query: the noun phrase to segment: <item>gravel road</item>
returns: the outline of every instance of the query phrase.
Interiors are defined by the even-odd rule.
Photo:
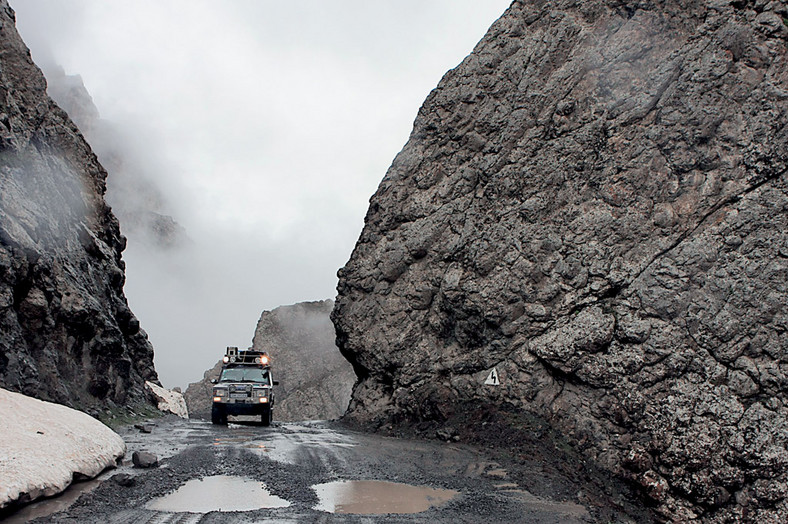
[[[12,522],[213,523],[312,522],[511,522],[564,523],[630,521],[608,507],[601,512],[597,500],[584,494],[584,488],[555,472],[533,471],[533,467],[506,460],[468,444],[392,438],[352,431],[339,424],[326,422],[276,423],[267,428],[251,423],[232,423],[228,426],[214,426],[207,422],[172,418],[155,420],[148,434],[130,426],[119,431],[129,446],[124,465],[101,476],[100,482],[78,483],[64,499],[82,494],[71,506],[54,514],[33,518],[46,512],[59,498],[34,504],[8,519]],[[159,466],[151,469],[134,468],[130,462],[133,451],[150,451],[159,457]]]

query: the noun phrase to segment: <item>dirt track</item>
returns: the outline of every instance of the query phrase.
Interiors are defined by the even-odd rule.
[[[102,476],[103,481],[81,496],[69,509],[38,519],[33,522],[199,523],[248,522],[558,522],[562,523],[628,521],[607,508],[602,512],[584,493],[584,488],[557,474],[523,470],[524,465],[492,459],[488,453],[467,444],[397,439],[355,432],[334,423],[275,423],[269,428],[251,424],[231,424],[225,428],[204,422],[168,418],[157,421],[150,435],[130,427],[120,431],[128,445],[127,464]],[[225,483],[238,477],[260,481],[279,506],[245,511],[231,511],[233,505],[249,497],[226,496],[212,508],[210,499],[222,488],[208,487],[208,480]],[[133,451],[148,450],[160,457],[160,467],[151,469],[132,468],[130,458]],[[168,511],[151,509],[147,506],[172,502],[161,497],[178,490],[190,511],[176,505]],[[313,487],[337,481],[383,481],[395,484],[342,484],[339,489]],[[134,485],[125,488],[112,478],[121,474],[134,475]],[[419,510],[419,504],[430,508],[417,513],[396,513]],[[188,483],[198,491],[184,495]],[[10,520],[24,521],[24,511]],[[26,508],[28,519],[36,506]],[[364,488],[372,488],[372,493],[364,493]],[[53,504],[57,499],[39,505]]]

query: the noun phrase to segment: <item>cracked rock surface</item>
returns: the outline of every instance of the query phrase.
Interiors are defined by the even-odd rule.
[[[443,422],[458,404],[507,404],[548,421],[589,459],[636,485],[660,519],[773,522],[788,520],[788,407],[788,173],[788,4],[779,1],[549,2],[517,0],[457,69],[448,72],[420,109],[410,138],[372,197],[363,232],[347,265],[340,271],[339,294],[333,314],[339,346],[358,374],[348,417],[372,426],[398,421]],[[483,384],[494,367],[501,382],[497,387]]]
[[[5,0],[0,0],[0,386],[13,391],[83,409],[111,407],[115,404],[147,403],[143,387],[145,380],[158,381],[153,365],[153,349],[122,294],[125,277],[121,253],[125,246],[115,217],[104,201],[106,173],[74,124],[46,94],[46,82],[15,29],[13,11]]]

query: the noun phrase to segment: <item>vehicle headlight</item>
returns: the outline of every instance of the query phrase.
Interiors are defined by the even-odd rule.
[[[213,391],[214,396],[220,397],[224,397],[227,396],[228,392],[226,388],[215,388]]]
[[[254,396],[257,397],[266,397],[267,395],[267,390],[263,389],[255,389],[254,392]]]

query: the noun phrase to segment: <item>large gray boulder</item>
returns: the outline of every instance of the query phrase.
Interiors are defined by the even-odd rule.
[[[255,330],[252,349],[268,352],[272,359],[273,375],[280,383],[276,388],[275,420],[292,421],[337,419],[343,415],[348,405],[355,376],[349,363],[342,357],[335,343],[335,331],[329,316],[335,304],[331,299],[283,306],[262,313]],[[205,372],[202,380],[190,384],[184,394],[190,418],[208,418],[210,414],[212,386],[211,380],[219,377],[222,364],[220,359],[213,368]]]
[[[788,174],[788,6],[778,1],[551,2],[516,0],[462,64],[447,74],[420,109],[410,138],[372,197],[363,232],[347,265],[341,271],[334,317],[340,349],[359,375],[347,417],[363,424],[378,425],[394,421],[445,422],[456,406],[508,406],[550,422],[586,458],[635,484],[664,519],[775,522],[788,520],[788,407]]]
[[[46,94],[46,82],[16,31],[13,12],[6,0],[0,0],[0,193],[0,386],[13,391],[82,408],[134,402],[147,402],[143,387],[145,380],[158,381],[152,362],[153,350],[122,293],[125,277],[121,253],[126,245],[116,219],[104,200],[106,173],[72,121]]]
[[[343,415],[347,408],[355,378],[352,368],[340,353],[335,343],[336,335],[330,316],[334,304],[332,300],[304,302],[263,312],[258,322],[253,339],[253,349],[267,352],[271,355],[275,378],[280,381],[274,415],[277,420],[289,421],[336,419]]]

